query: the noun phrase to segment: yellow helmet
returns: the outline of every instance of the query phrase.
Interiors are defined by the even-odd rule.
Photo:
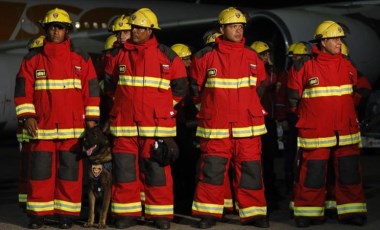
[[[117,36],[113,34],[109,36],[106,40],[103,51],[106,51],[113,48],[114,41],[115,43],[117,40]]]
[[[287,55],[289,56],[293,55],[293,52],[295,47],[297,43],[292,43],[288,48]]]
[[[171,48],[180,58],[182,58],[186,57],[191,56],[192,53],[190,49],[187,45],[179,43],[172,45]]]
[[[267,43],[260,41],[256,41],[252,43],[250,47],[258,53],[263,53],[261,52],[268,51],[270,49]]]
[[[45,38],[45,36],[43,35],[40,36],[32,39],[28,42],[27,47],[30,51],[31,50],[35,48],[42,47],[43,45],[43,41]]]
[[[226,9],[225,9],[219,13],[218,20],[218,22],[220,25],[238,23],[243,23],[243,24],[247,23],[246,17],[245,16],[241,11],[234,7],[230,7]]]
[[[297,43],[296,43],[293,49],[293,55],[311,55],[311,49],[307,47],[307,45],[303,42],[299,42]]]
[[[206,44],[207,44],[215,42],[216,38],[220,36],[222,34],[218,32],[214,32],[216,33],[213,33],[208,36],[207,37],[205,45]]]
[[[337,23],[333,21],[329,20],[325,21],[324,21],[320,24],[318,26],[315,31],[313,39],[317,41],[322,39],[338,37],[344,37],[345,35],[343,28]]]
[[[56,22],[57,23],[61,23],[65,25],[70,29],[72,28],[72,22],[69,15],[65,10],[57,8],[56,8],[47,12],[43,20],[40,22],[43,28],[47,28],[46,27],[48,24]]]
[[[126,30],[131,30],[131,26],[128,22],[130,17],[125,15],[122,15],[118,17],[113,21],[112,28],[112,32],[116,32]]]
[[[341,54],[342,54],[346,56],[350,55],[349,54],[349,50],[346,44],[344,43],[342,43],[341,48]]]
[[[153,11],[148,8],[141,8],[133,13],[130,18],[129,20],[129,24],[141,27],[157,29],[160,29],[160,26],[159,28],[157,17]]]

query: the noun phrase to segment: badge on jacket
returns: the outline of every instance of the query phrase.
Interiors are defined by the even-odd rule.
[[[319,78],[318,77],[314,77],[309,79],[308,80],[308,85],[311,86],[319,85]]]
[[[126,69],[126,65],[119,65],[119,73],[125,73]]]
[[[217,73],[217,69],[215,68],[210,68],[212,69],[208,69],[207,72],[208,77],[215,77]]]
[[[40,70],[36,70],[35,75],[36,79],[41,78],[46,78],[46,73],[45,69],[38,69]]]

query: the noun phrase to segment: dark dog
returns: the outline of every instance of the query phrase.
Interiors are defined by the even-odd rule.
[[[111,171],[112,165],[111,161],[112,159],[110,143],[108,139],[99,126],[94,127],[86,130],[83,140],[83,148],[90,163],[88,173],[88,179],[89,185],[88,192],[89,204],[90,208],[88,221],[84,225],[84,227],[90,227],[94,226],[96,200],[102,200],[102,206],[99,221],[98,228],[106,228],[106,221],[111,198],[112,176]]]

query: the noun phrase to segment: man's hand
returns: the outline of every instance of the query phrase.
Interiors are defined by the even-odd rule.
[[[27,130],[28,134],[32,136],[33,137],[37,137],[37,133],[38,127],[37,120],[35,118],[31,117],[27,118],[26,119],[24,122],[24,128]]]

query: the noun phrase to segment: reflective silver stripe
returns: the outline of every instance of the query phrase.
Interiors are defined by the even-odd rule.
[[[216,88],[231,89],[235,89],[253,86],[256,86],[257,81],[257,77],[255,76],[251,76],[247,77],[244,77],[235,79],[231,78],[219,78],[211,77],[207,78],[207,81],[205,85],[206,88]]]
[[[123,214],[124,213],[130,213],[141,212],[142,210],[141,202],[125,203],[117,203],[113,202],[111,205],[111,209],[113,213]]]
[[[144,87],[142,86],[148,87],[152,87],[166,89],[166,90],[170,88],[170,80],[158,77],[140,76],[139,76],[120,75],[119,78],[118,85],[124,85],[136,87]]]
[[[353,91],[351,83],[347,85],[335,86],[317,87],[309,88],[304,90],[302,96],[302,98],[314,98],[319,97],[336,96],[340,96],[345,95],[352,94]]]
[[[69,89],[73,89],[75,88],[80,89],[82,88],[81,81],[78,79],[73,78],[73,79],[54,80],[50,79],[37,79],[35,82],[35,87],[34,85],[35,90],[56,90]]]
[[[28,103],[24,103],[26,104],[21,104],[17,106],[16,107],[16,112],[17,116],[19,116],[23,114],[30,113],[36,114],[34,113],[36,113],[35,109],[34,104]]]
[[[224,205],[214,204],[205,203],[197,202],[194,201],[192,207],[193,210],[200,212],[206,213],[219,214],[223,214],[223,211]]]

